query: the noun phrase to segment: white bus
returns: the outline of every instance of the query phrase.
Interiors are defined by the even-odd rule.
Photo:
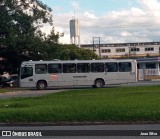
[[[137,65],[136,60],[126,59],[124,60],[83,60],[63,61],[59,60],[53,61],[30,61],[22,62],[20,70],[20,87],[37,87],[35,88],[42,90],[47,88],[45,87],[55,87],[76,86],[88,86],[86,85],[92,86],[98,88],[102,87],[105,85],[114,84],[118,84],[136,82],[137,80]]]

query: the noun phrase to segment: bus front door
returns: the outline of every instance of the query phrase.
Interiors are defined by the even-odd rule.
[[[33,67],[29,67],[25,66],[27,67],[21,67],[20,76],[20,87],[35,87],[35,83],[36,84],[34,80],[33,69]]]

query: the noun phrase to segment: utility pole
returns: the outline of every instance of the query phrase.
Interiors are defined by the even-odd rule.
[[[100,37],[93,37],[93,52],[94,52],[96,47],[94,46],[98,45],[99,51],[99,57],[101,60],[101,50],[100,46],[101,48],[100,43]]]

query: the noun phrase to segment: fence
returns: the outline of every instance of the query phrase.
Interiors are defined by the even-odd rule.
[[[139,80],[152,79],[152,78],[154,79],[157,78],[155,79],[159,78],[160,79],[159,69],[139,69],[138,72],[138,78]]]

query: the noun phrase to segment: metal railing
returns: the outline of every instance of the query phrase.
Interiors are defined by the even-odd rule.
[[[138,72],[138,79],[140,80],[144,80],[146,76],[160,76],[160,72],[159,69],[139,69]]]

